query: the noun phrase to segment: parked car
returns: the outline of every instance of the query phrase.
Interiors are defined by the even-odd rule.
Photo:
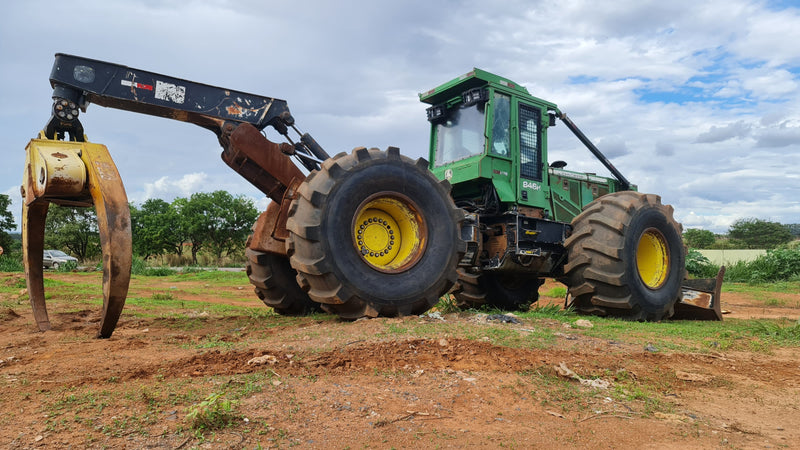
[[[71,261],[77,263],[78,262],[77,258],[71,256],[59,250],[44,250],[43,261],[43,267],[48,268],[58,269],[62,265],[66,263]]]

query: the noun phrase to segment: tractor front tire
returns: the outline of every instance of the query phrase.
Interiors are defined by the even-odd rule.
[[[398,149],[391,147],[386,151],[361,147],[349,154],[341,153],[327,160],[318,171],[312,172],[298,189],[298,195],[290,207],[287,228],[290,232],[287,248],[292,267],[298,272],[298,284],[305,289],[312,300],[322,303],[322,309],[346,319],[367,317],[421,314],[438,302],[458,278],[456,268],[466,249],[466,243],[460,238],[460,226],[464,216],[449,197],[449,183],[437,180],[429,170],[427,161],[421,158],[415,161],[401,155]]]
[[[273,308],[276,313],[283,315],[303,315],[321,310],[320,305],[312,301],[296,282],[296,272],[290,265],[288,257],[281,255],[246,248],[246,272],[257,296],[268,306]]]
[[[681,291],[681,283],[685,276],[685,251],[681,238],[682,226],[674,220],[672,206],[662,204],[659,196],[629,191],[607,194],[589,204],[572,222],[573,233],[565,242],[568,253],[568,262],[564,268],[566,282],[574,309],[581,313],[620,317],[625,319],[643,321],[657,321],[671,317]]]

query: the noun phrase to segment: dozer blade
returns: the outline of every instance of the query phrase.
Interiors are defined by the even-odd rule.
[[[722,266],[715,278],[686,280],[682,286],[682,296],[675,305],[674,313],[671,319],[678,320],[708,320],[723,321],[720,298],[721,287],[726,267]]]
[[[45,220],[50,202],[70,206],[95,206],[103,258],[103,308],[98,337],[107,338],[112,334],[123,308],[129,285],[132,256],[130,213],[127,198],[120,176],[107,148],[103,145],[86,142],[66,142],[41,138],[31,140],[27,147],[26,165],[23,186],[23,257],[28,290],[35,319],[40,330],[47,331],[51,327],[46,308],[43,281],[43,259]]]

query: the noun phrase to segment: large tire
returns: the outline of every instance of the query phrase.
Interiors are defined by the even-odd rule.
[[[486,291],[482,281],[482,275],[466,271],[465,269],[459,267],[458,272],[459,279],[457,285],[452,293],[456,301],[456,306],[461,309],[478,308],[486,304]]]
[[[538,289],[544,281],[536,277],[523,274],[503,274],[488,272],[476,274],[459,269],[459,285],[453,293],[458,307],[463,309],[470,308],[478,308],[484,305],[490,305],[507,311],[527,311],[534,302],[538,301],[539,294]]]
[[[464,212],[456,207],[449,195],[449,183],[437,180],[427,169],[428,163],[420,158],[415,162],[399,153],[398,149],[390,147],[386,152],[375,149],[357,148],[350,154],[341,153],[326,161],[319,171],[312,172],[298,189],[298,196],[290,207],[287,228],[290,232],[287,248],[292,267],[298,272],[298,283],[305,289],[312,300],[322,303],[323,309],[346,319],[369,317],[419,314],[429,309],[446,293],[457,279],[456,267],[466,248],[460,237],[460,226]]]
[[[681,238],[682,226],[674,220],[672,206],[662,204],[659,196],[628,191],[605,195],[591,203],[572,221],[573,233],[565,242],[568,252],[568,262],[565,266],[565,277],[573,307],[579,312],[643,321],[657,321],[670,317],[673,313],[685,273],[685,251]]]
[[[288,257],[272,253],[263,252],[246,248],[247,259],[246,266],[246,272],[257,296],[268,306],[272,307],[279,315],[302,315],[321,310],[319,303],[312,301],[296,282],[296,272],[290,265]]]

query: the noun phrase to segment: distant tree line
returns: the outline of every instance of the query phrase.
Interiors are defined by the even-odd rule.
[[[209,193],[196,193],[187,198],[177,198],[170,203],[160,199],[149,199],[140,205],[130,204],[133,247],[134,254],[144,259],[167,254],[184,255],[184,249],[188,248],[193,264],[197,264],[197,256],[201,250],[209,252],[219,260],[243,249],[247,236],[258,215],[258,211],[251,200],[243,196],[234,196],[222,190]],[[45,237],[45,247],[65,250],[82,260],[97,258],[101,253],[96,214],[93,208],[63,207],[51,205],[46,222]]]
[[[800,237],[800,224],[792,224],[786,225],[775,222],[753,218],[744,218],[736,221],[729,227],[727,235],[719,236],[708,230],[696,229],[688,229],[683,233],[684,241],[688,247],[699,249],[772,249],[789,242]]]
[[[10,251],[14,243],[9,231],[15,229],[16,226],[13,219],[13,216],[9,209],[11,204],[11,200],[9,196],[5,194],[0,194],[0,247]]]

